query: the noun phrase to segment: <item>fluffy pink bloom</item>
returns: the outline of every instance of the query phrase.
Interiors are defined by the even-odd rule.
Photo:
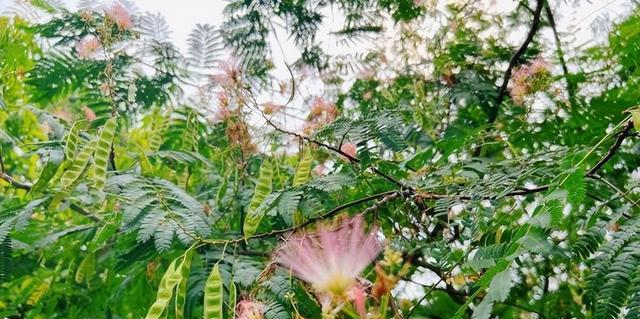
[[[344,153],[352,157],[356,157],[357,150],[356,146],[352,143],[345,143],[341,146],[340,150]]]
[[[319,296],[325,294],[338,299],[350,299],[351,291],[359,286],[358,277],[365,267],[373,261],[380,252],[382,248],[376,237],[376,227],[366,233],[362,215],[353,218],[344,220],[337,228],[332,229],[321,225],[317,233],[309,234],[302,233],[294,235],[278,249],[276,257],[276,261],[280,266],[290,270],[295,276],[311,284]]]
[[[92,57],[101,47],[100,41],[96,38],[92,36],[89,36],[84,38],[77,43],[75,47],[77,53],[80,58],[84,59]]]
[[[234,87],[241,83],[241,67],[237,60],[231,58],[226,61],[222,61],[218,64],[222,72],[218,74],[213,75],[213,80],[218,84],[225,88]]]
[[[538,57],[534,60],[533,60],[529,66],[530,73],[536,75],[534,74],[539,74],[549,72],[549,67],[550,69],[549,63],[542,57]]]
[[[82,110],[87,121],[92,121],[96,119],[97,117],[94,111],[90,108],[86,106],[83,106]]]
[[[110,90],[111,90],[108,82],[103,82],[100,86],[100,91],[103,95],[107,96],[110,95]]]
[[[523,105],[526,96],[540,89],[540,85],[535,84],[540,82],[539,80],[545,75],[549,74],[549,63],[541,57],[538,57],[529,64],[520,66],[512,74],[508,88],[511,96],[516,105]]]
[[[313,170],[314,173],[319,176],[323,176],[326,175],[327,171],[327,167],[325,165],[321,164],[316,166],[315,166]]]
[[[238,303],[236,310],[236,319],[262,319],[264,313],[266,309],[265,305],[259,302],[248,300],[243,300]]]
[[[228,119],[232,116],[232,112],[225,106],[220,106],[222,107],[218,108],[215,114],[215,119],[219,121],[224,121]]]
[[[263,112],[268,115],[270,115],[279,111],[282,107],[282,105],[279,105],[271,102],[267,102],[262,104],[263,108]]]
[[[110,20],[114,22],[119,28],[124,29],[128,29],[132,27],[133,23],[130,15],[127,9],[120,4],[115,4],[108,9],[105,13],[106,17]]]
[[[309,115],[308,115],[303,129],[305,134],[309,134],[325,125],[332,123],[336,119],[338,115],[338,110],[334,104],[326,101],[321,97],[315,97],[311,106]]]

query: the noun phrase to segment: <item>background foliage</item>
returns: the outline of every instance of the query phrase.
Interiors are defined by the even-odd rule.
[[[369,223],[378,225],[386,246],[402,255],[396,266],[384,269],[395,281],[385,300],[370,300],[371,317],[426,318],[640,318],[640,245],[638,143],[640,84],[640,11],[634,7],[610,28],[607,39],[585,47],[575,47],[555,30],[555,1],[535,0],[519,1],[513,12],[494,13],[484,1],[335,0],[275,1],[229,1],[222,26],[198,25],[189,36],[189,52],[182,52],[166,40],[169,29],[161,15],[135,14],[130,28],[109,19],[102,8],[87,0],[76,13],[44,1],[31,1],[0,20],[0,316],[11,318],[82,318],[203,317],[232,318],[237,300],[252,298],[267,304],[265,318],[320,318],[321,307],[306,285],[273,266],[271,256],[283,235],[339,215],[365,214]],[[382,34],[391,32],[398,37],[392,56],[378,48],[346,57],[324,52],[317,35],[330,7],[344,17],[344,25],[331,35],[348,46],[379,41]],[[299,60],[285,65],[290,78],[274,76],[279,33],[290,37],[301,52]],[[88,37],[98,38],[102,46],[92,57],[82,57],[77,43]],[[420,34],[420,22],[444,19],[431,35]],[[322,83],[323,97],[306,96],[304,86]],[[517,27],[527,32],[515,42],[507,40]],[[367,270],[365,278],[376,283],[381,274]],[[390,310],[382,313],[375,306],[387,302]],[[356,146],[356,154],[345,151],[344,145]],[[45,19],[29,19],[34,12]]]

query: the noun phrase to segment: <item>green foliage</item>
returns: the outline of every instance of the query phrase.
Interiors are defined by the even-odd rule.
[[[475,0],[460,4],[448,1],[374,0],[337,1],[239,0],[227,3],[224,21],[197,25],[189,36],[186,53],[167,41],[171,28],[160,14],[133,15],[134,28],[121,27],[101,10],[70,12],[45,1],[24,2],[16,17],[0,17],[0,318],[236,318],[245,302],[261,302],[264,318],[357,318],[360,305],[374,318],[566,318],[589,319],[640,318],[640,223],[638,219],[638,129],[640,14],[635,5],[612,24],[607,39],[576,46],[564,32],[554,33],[553,14],[582,10],[578,2],[524,1],[507,13]],[[310,235],[361,213],[369,230],[375,229],[386,250],[351,281],[366,292],[363,306],[355,288],[328,305],[323,286],[273,262],[281,244],[301,232]],[[329,257],[324,260],[300,260],[317,277],[341,275],[322,273],[346,262],[349,269],[359,256]],[[529,28],[538,3],[545,6],[531,44],[510,41]],[[93,37],[101,44],[95,55],[80,56],[79,41]],[[525,96],[518,96],[518,81],[525,81]],[[48,12],[32,22],[29,12]],[[81,8],[95,8],[90,1],[82,1]]]

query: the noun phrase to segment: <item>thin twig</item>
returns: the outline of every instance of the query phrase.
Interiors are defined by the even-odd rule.
[[[631,130],[633,127],[633,121],[629,120],[625,126],[622,131],[619,132],[615,142],[610,148],[606,155],[593,167],[586,173],[586,177],[591,177],[595,175],[615,154],[620,148],[625,139],[631,135]]]
[[[253,239],[266,238],[294,231],[303,228],[321,220],[333,217],[340,212],[351,207],[380,198],[383,198],[392,196],[397,199],[397,191],[388,191],[369,196],[341,205],[336,207],[325,214],[316,218],[310,219],[301,224],[283,229],[274,230],[267,232],[256,234],[247,238],[244,237],[226,240],[211,240],[203,239],[202,242],[208,244],[220,244],[237,243],[247,241]]]
[[[0,179],[4,180],[14,187],[25,190],[27,190],[27,191],[31,189],[31,185],[20,182],[14,179],[14,178],[2,171],[1,173],[0,171]]]

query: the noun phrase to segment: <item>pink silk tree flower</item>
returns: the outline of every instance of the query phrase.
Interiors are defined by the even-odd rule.
[[[76,45],[75,48],[79,58],[86,59],[92,57],[101,47],[100,41],[96,37],[88,36],[79,41]]]
[[[225,88],[231,88],[236,87],[240,84],[242,80],[241,75],[241,66],[239,62],[234,58],[230,58],[226,61],[219,62],[219,67],[223,73],[214,74],[212,77],[215,82],[219,85]]]
[[[345,143],[341,146],[340,150],[344,153],[352,157],[356,157],[357,151],[357,150],[356,146],[352,143]]]
[[[338,300],[348,300],[353,299],[353,291],[359,287],[358,277],[365,267],[375,259],[383,248],[376,237],[377,228],[373,228],[367,233],[365,229],[362,215],[350,219],[346,219],[336,228],[331,229],[321,225],[317,233],[309,234],[302,233],[294,235],[285,242],[276,253],[276,263],[282,267],[289,270],[297,277],[311,284],[314,288],[318,296],[326,295]]]
[[[86,106],[83,106],[82,109],[83,112],[86,120],[89,121],[94,121],[97,117],[94,111],[90,108]]]
[[[282,109],[282,106],[274,103],[272,102],[262,103],[263,109],[263,113],[267,114],[265,115],[270,115],[279,111]]]
[[[236,319],[261,319],[265,317],[263,315],[266,309],[265,305],[259,302],[248,300],[243,300],[238,303],[236,310]]]
[[[107,18],[115,23],[119,28],[124,29],[129,29],[133,26],[132,19],[130,14],[126,8],[120,4],[116,4],[106,10],[105,14]]]

